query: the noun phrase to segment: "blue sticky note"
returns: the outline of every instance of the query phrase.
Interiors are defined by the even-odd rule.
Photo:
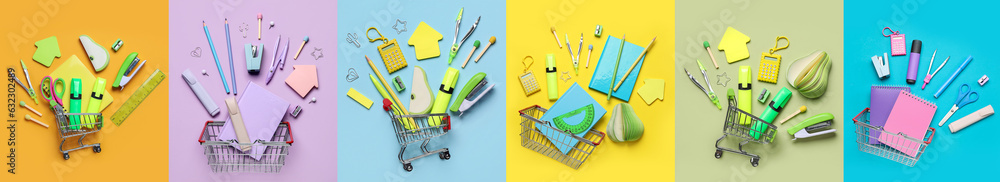
[[[594,106],[593,120],[587,130],[588,132],[607,111],[590,95],[580,86],[574,83],[543,115],[539,120],[548,121],[551,125],[554,118],[585,106],[590,105]],[[542,134],[546,135],[556,146],[562,153],[567,153],[571,151],[572,147],[576,145],[579,140],[569,136],[560,133],[550,128],[536,122],[536,126]],[[567,124],[573,125],[582,122],[585,112],[578,115],[564,118]],[[587,131],[576,135],[580,137],[584,137]],[[559,144],[564,143],[568,145]]]
[[[628,102],[632,94],[639,73],[644,61],[643,57],[629,75],[624,75],[635,61],[641,54],[644,48],[638,45],[626,41],[621,52],[621,58],[619,62],[617,75],[613,78],[615,66],[614,64],[618,58],[618,54],[622,39],[617,38],[612,36],[608,36],[597,65],[594,70],[592,78],[589,84],[589,88],[605,94],[610,90],[611,84],[616,84],[623,77],[628,76],[617,91],[612,92],[612,97]]]

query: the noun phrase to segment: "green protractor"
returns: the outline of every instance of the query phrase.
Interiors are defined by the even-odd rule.
[[[590,127],[594,121],[594,112],[595,112],[593,104],[590,104],[577,109],[558,116],[553,119],[553,123],[554,122],[557,128],[563,131],[568,131],[574,134],[578,134],[586,132]],[[585,112],[585,118],[577,124],[573,125],[567,124],[563,119],[575,116]]]

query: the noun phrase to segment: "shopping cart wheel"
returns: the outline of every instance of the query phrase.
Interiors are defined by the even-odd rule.
[[[101,148],[98,144],[98,146],[94,146],[93,149],[93,150],[95,153],[99,153],[101,152]]]
[[[70,157],[68,153],[63,153],[64,160],[68,160]]]
[[[413,169],[412,165],[408,163],[407,164],[403,164],[404,171],[405,169],[408,172],[412,171]]]
[[[449,151],[446,151],[439,153],[439,157],[442,159],[447,160],[449,160],[451,156]]]
[[[720,159],[722,156],[723,152],[720,150],[716,150],[715,155],[714,154],[715,158]]]
[[[753,167],[757,167],[758,166],[759,158],[755,157],[754,157],[750,159],[750,163],[751,163]]]

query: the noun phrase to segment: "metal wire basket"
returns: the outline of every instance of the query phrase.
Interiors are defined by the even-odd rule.
[[[584,138],[559,129],[551,125],[549,121],[545,121],[538,119],[548,110],[537,105],[534,105],[517,112],[522,116],[520,137],[522,146],[547,156],[574,169],[578,169],[589,157],[597,146],[604,140],[605,133],[592,129],[586,132]],[[540,124],[544,128],[553,130],[548,136],[540,132],[537,124]],[[572,149],[567,152],[563,152],[558,148],[566,148],[568,147]]]

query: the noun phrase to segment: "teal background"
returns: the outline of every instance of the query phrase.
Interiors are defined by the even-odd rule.
[[[952,135],[947,127],[953,121],[990,104],[998,104],[1000,87],[996,81],[988,82],[984,87],[975,82],[985,74],[996,79],[1000,79],[997,69],[996,43],[999,39],[991,35],[999,27],[993,17],[997,17],[995,8],[1000,2],[992,1],[963,2],[932,0],[879,1],[858,0],[846,0],[845,5],[844,45],[846,67],[854,71],[845,71],[845,89],[844,118],[852,118],[870,105],[870,85],[909,86],[914,94],[938,106],[931,125],[937,130],[928,148],[913,168],[859,150],[855,132],[857,125],[849,124],[845,127],[844,158],[844,181],[976,181],[995,178],[996,166],[1000,161],[995,155],[1000,149],[1000,145],[989,143],[997,137],[995,129],[1000,127],[1000,116],[991,116]],[[890,77],[883,80],[878,79],[870,59],[874,55],[890,52],[889,39],[878,32],[885,26],[906,35],[907,56],[890,56]],[[954,103],[961,84],[968,84],[981,95],[979,100],[959,109],[944,126],[938,128],[937,123],[948,111]],[[920,63],[916,84],[906,84],[905,79],[909,57],[910,42],[914,39],[923,41]],[[974,57],[968,66],[951,84],[938,99],[932,96],[970,54]],[[938,52],[934,62],[934,69],[950,55],[950,60],[932,79],[925,89],[920,89],[935,48]]]
[[[431,2],[386,0],[366,1],[338,1],[337,35],[342,38],[338,41],[337,68],[339,84],[337,90],[337,139],[338,151],[333,155],[337,155],[338,181],[505,181],[506,160],[504,140],[505,122],[505,95],[506,14],[505,1],[435,1]],[[458,99],[458,94],[472,76],[479,72],[486,72],[489,84],[496,84],[493,89],[460,118],[457,113],[452,113],[452,130],[446,135],[431,140],[428,149],[435,150],[444,147],[450,148],[451,160],[443,160],[434,155],[413,161],[413,172],[406,172],[397,158],[399,147],[387,113],[382,108],[382,99],[370,80],[368,74],[374,74],[364,58],[365,54],[369,56],[387,81],[399,75],[407,86],[406,90],[396,93],[404,105],[408,106],[414,66],[420,66],[425,70],[435,98],[446,69],[450,67],[460,70],[459,79],[451,101]],[[383,41],[368,42],[365,36],[365,29],[375,26],[388,39],[396,39],[409,66],[389,75],[376,49]],[[417,61],[413,47],[406,43],[422,20],[444,36],[439,42],[441,56]],[[479,16],[482,17],[477,28],[459,50],[452,64],[448,65],[447,61],[455,31],[455,19],[462,6],[464,10],[459,37],[464,36]],[[476,40],[482,41],[473,58],[479,55],[491,36],[496,36],[496,43],[492,45],[477,64],[473,59],[463,70],[461,66]],[[345,95],[350,87],[376,102],[371,109],[366,109]],[[357,33],[362,47],[358,48],[345,40],[347,33]],[[410,144],[404,157],[419,156],[419,144]],[[406,31],[399,34],[392,28],[398,18],[406,23]],[[350,68],[354,68],[360,78],[348,83],[345,78]],[[371,36],[377,36],[373,30]]]

